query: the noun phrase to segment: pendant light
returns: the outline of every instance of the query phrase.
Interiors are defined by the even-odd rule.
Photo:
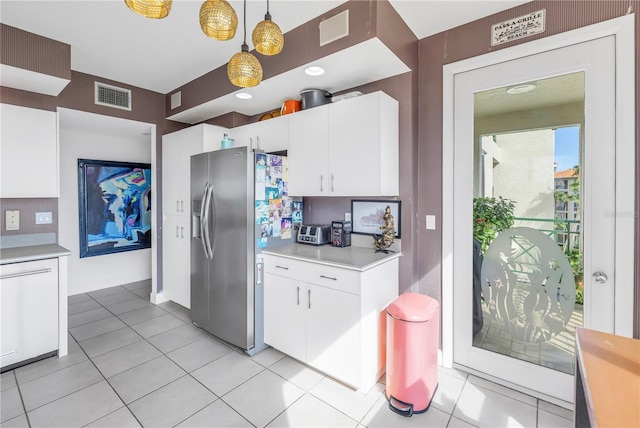
[[[226,41],[232,39],[235,35],[237,27],[238,21],[236,13],[232,6],[225,0],[207,0],[202,5],[200,9],[199,19],[202,30],[207,36],[222,41]]]
[[[282,51],[284,44],[284,37],[278,25],[272,21],[272,18],[269,12],[269,0],[267,0],[267,11],[265,15],[265,20],[257,24],[252,33],[252,40],[255,47],[256,51],[264,55],[276,55]]]
[[[141,15],[149,18],[160,19],[165,18],[170,12],[172,4],[172,0],[125,0],[125,4],[133,11]]]
[[[263,72],[260,64],[257,58],[249,52],[246,42],[246,0],[244,0],[244,34],[243,43],[241,47],[241,52],[235,54],[230,60],[227,67],[227,71],[228,77],[232,84],[239,87],[248,87],[257,86],[262,79]]]

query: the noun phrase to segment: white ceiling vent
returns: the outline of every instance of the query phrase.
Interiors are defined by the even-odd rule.
[[[130,90],[108,85],[103,83],[95,82],[95,104],[117,108],[131,111],[131,92]]]
[[[334,16],[323,21],[319,24],[320,36],[320,46],[323,46],[329,43],[349,35],[349,11],[348,9]]]

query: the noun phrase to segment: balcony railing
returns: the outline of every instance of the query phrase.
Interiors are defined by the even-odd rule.
[[[544,233],[551,237],[554,241],[564,249],[566,254],[575,248],[580,248],[580,220],[555,219],[535,218],[530,218],[514,217],[517,226],[531,227]]]

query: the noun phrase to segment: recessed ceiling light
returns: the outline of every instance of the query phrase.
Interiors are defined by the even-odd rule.
[[[240,93],[236,93],[235,96],[240,99],[251,99],[252,97],[252,95],[248,93],[242,92],[238,92]]]
[[[306,67],[305,72],[306,74],[312,76],[319,76],[323,74],[324,74],[325,70],[321,67],[317,66],[311,66],[307,68]]]
[[[508,88],[507,91],[508,94],[520,94],[532,91],[537,88],[535,84],[521,84],[523,85],[519,85]]]

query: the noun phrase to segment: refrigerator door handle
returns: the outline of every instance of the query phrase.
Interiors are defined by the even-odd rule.
[[[205,216],[206,200],[208,192],[209,183],[206,183],[202,198],[200,213],[200,217],[199,222],[200,220],[201,241],[206,258],[209,259],[209,254],[208,249],[206,243],[206,233],[207,235],[206,226],[206,218]]]
[[[209,226],[209,221],[212,209],[212,199],[215,199],[215,195],[213,185],[209,185],[206,212],[206,216],[207,230],[206,228],[207,236],[207,245],[209,253],[209,259],[212,260],[214,255],[215,241],[215,232],[213,236],[213,242],[209,233],[211,229],[215,230],[216,213],[214,212],[212,217],[214,222],[211,228]],[[215,207],[215,203],[213,206]]]

